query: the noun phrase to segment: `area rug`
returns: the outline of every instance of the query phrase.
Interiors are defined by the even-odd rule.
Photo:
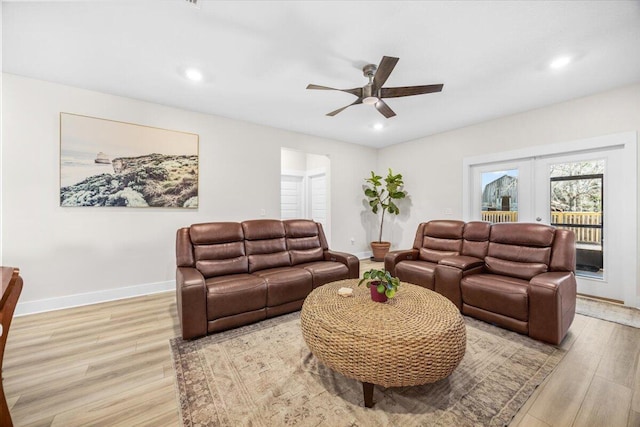
[[[576,313],[583,315],[634,327],[640,329],[640,311],[638,309],[604,301],[578,296],[576,303]]]
[[[311,354],[303,340],[300,328],[299,311],[236,329],[191,341],[175,338],[171,340],[181,418],[184,426],[400,426],[506,426],[536,388],[552,371],[565,354],[563,350],[465,316],[468,337],[465,357],[451,376],[436,383],[423,386],[385,389],[376,385],[374,389],[374,408],[363,407],[362,384],[325,367]]]

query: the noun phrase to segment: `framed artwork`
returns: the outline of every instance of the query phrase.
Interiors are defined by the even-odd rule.
[[[194,209],[198,207],[199,157],[199,136],[194,134],[62,112],[60,116],[60,206],[104,206],[182,208]]]

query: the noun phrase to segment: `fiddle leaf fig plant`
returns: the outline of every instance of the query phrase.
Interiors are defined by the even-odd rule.
[[[360,286],[363,282],[368,281],[365,286],[368,288],[375,285],[378,293],[383,294],[383,293],[389,298],[393,298],[395,295],[400,284],[399,278],[393,277],[388,270],[371,269],[363,274],[363,278],[359,281],[358,286]]]
[[[385,213],[398,215],[400,211],[394,200],[405,199],[406,193],[403,189],[404,184],[402,174],[393,174],[390,167],[387,175],[383,180],[382,176],[376,175],[374,171],[371,171],[371,177],[365,179],[367,184],[364,190],[364,194],[368,199],[369,206],[374,214],[377,214],[379,210],[382,210],[378,242],[382,242],[382,236]]]

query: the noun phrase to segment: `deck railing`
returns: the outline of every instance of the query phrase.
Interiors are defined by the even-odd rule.
[[[518,211],[482,211],[482,220],[487,221],[492,223],[509,222],[517,222],[518,218]]]
[[[570,227],[573,225],[602,225],[602,215],[598,212],[551,212],[551,222],[555,224],[562,224],[575,232],[577,243],[601,244],[601,228]],[[482,211],[482,220],[494,223],[505,222],[517,222],[518,215],[516,211]]]

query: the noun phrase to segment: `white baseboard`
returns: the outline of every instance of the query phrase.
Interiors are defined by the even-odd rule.
[[[93,292],[39,300],[33,301],[18,302],[15,312],[15,316],[25,315],[87,305],[116,300],[175,290],[175,280],[153,283]]]
[[[364,251],[366,252],[352,253],[352,254],[358,258],[360,260],[369,260],[372,256],[372,252],[370,251]]]

